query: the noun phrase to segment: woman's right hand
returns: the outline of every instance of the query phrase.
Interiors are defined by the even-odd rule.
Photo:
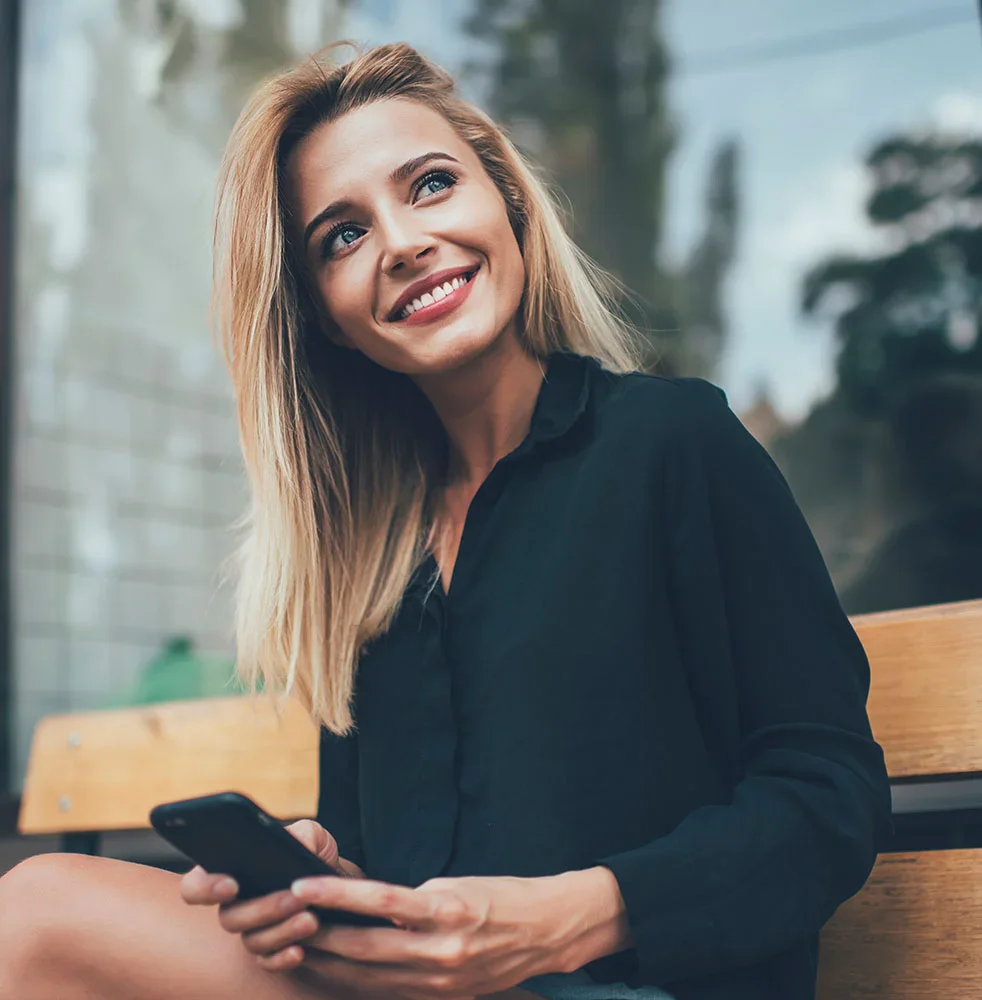
[[[290,888],[250,900],[236,901],[238,886],[225,874],[208,872],[196,865],[181,878],[181,892],[183,900],[191,905],[219,905],[219,922],[226,931],[241,935],[247,949],[257,955],[261,965],[271,971],[293,968],[303,956],[300,947],[290,947],[315,933],[319,927],[316,917],[308,911],[305,903],[294,896]],[[365,878],[364,874],[356,865],[339,857],[337,844],[333,836],[316,821],[304,819],[285,827],[311,851],[348,877]],[[274,962],[265,961],[264,956],[278,953]]]

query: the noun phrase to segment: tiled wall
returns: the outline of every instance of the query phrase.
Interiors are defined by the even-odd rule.
[[[230,655],[231,645],[228,589],[219,587],[219,568],[233,545],[229,524],[244,506],[244,486],[238,459],[233,404],[218,365],[198,383],[151,381],[138,369],[149,355],[177,353],[177,347],[157,352],[154,344],[135,339],[93,352],[85,366],[40,364],[28,349],[22,353],[14,475],[15,775],[20,773],[34,721],[47,712],[103,706],[121,693],[168,636],[190,635],[200,650]],[[29,316],[20,325],[21,334],[31,332]]]
[[[296,56],[284,46],[283,17],[303,4],[153,5],[77,0],[34,0],[25,6],[20,121],[15,335],[17,356],[13,518],[14,543],[13,786],[20,787],[33,725],[45,713],[103,706],[121,696],[167,638],[187,634],[200,652],[232,657],[230,595],[219,583],[219,568],[233,547],[230,526],[245,504],[231,389],[209,333],[210,231],[214,178],[225,139],[246,93],[262,75]]]

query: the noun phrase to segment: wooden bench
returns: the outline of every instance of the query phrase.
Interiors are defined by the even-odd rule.
[[[34,731],[17,827],[22,834],[61,834],[65,851],[98,854],[100,832],[147,829],[149,809],[161,802],[234,789],[252,797],[272,815],[289,819],[315,815],[318,789],[318,731],[297,701],[288,701],[280,714],[271,698],[235,697],[160,704],[127,709],[49,716],[41,720]]]
[[[982,848],[881,855],[864,889],[840,908],[822,934],[818,1000],[934,1000],[979,1000],[982,996]],[[982,774],[982,600],[950,605],[856,617],[854,623],[870,658],[872,677],[869,710],[873,730],[884,751],[891,780],[962,778]]]
[[[38,725],[32,746],[19,823],[21,833],[63,833],[68,849],[96,851],[98,831],[146,828],[149,809],[157,802],[232,788],[251,795],[273,814],[286,819],[315,814],[317,794],[317,732],[298,703],[289,703],[281,719],[264,699],[230,698],[46,718]],[[823,934],[819,981],[819,1000],[917,1000],[982,998],[982,882],[982,849],[882,855],[864,890],[841,907]],[[884,748],[891,779],[902,781],[982,774],[982,601],[858,617],[854,622],[871,660],[873,678],[869,706],[874,731]]]

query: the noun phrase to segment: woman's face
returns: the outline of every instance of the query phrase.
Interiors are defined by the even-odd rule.
[[[507,216],[504,200],[470,147],[436,111],[412,101],[398,99],[375,102],[318,127],[299,144],[288,163],[288,176],[304,255],[324,306],[337,328],[336,339],[389,369],[412,375],[446,372],[483,354],[503,336],[513,336],[525,278],[523,260]]]

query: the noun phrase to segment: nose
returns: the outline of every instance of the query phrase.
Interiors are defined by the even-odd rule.
[[[433,253],[436,247],[435,240],[420,230],[413,223],[411,216],[390,217],[376,222],[377,232],[382,242],[382,269],[385,274],[397,274],[413,268],[416,263]]]

